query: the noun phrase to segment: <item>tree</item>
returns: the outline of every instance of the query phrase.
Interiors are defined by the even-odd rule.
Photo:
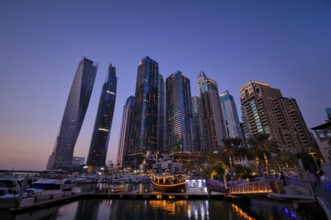
[[[293,154],[286,152],[278,152],[276,156],[276,164],[279,169],[281,169],[281,166],[291,167],[295,167],[297,165],[297,161],[298,157],[294,154]]]
[[[218,177],[224,174],[227,168],[223,162],[223,161],[221,158],[219,153],[207,153],[207,158],[206,156],[207,162],[207,166],[202,172],[204,175],[209,176],[218,176]]]
[[[234,172],[235,172],[237,177],[239,178],[250,176],[251,172],[251,170],[250,169],[239,164],[238,163],[235,167],[234,165]]]
[[[269,165],[270,157],[277,152],[278,148],[278,144],[275,140],[270,137],[270,134],[262,132],[260,133],[255,134],[250,138],[248,139],[249,149],[250,153],[255,157],[257,165],[258,171],[260,171],[261,164],[259,163],[259,159],[264,160],[268,176],[269,174],[270,176],[270,167]]]
[[[242,141],[242,139],[238,138],[228,138],[226,139],[222,139],[222,141],[224,144],[224,148],[222,148],[222,151],[224,155],[228,158],[230,168],[234,167],[233,166],[233,162],[234,158],[240,156],[239,147]]]

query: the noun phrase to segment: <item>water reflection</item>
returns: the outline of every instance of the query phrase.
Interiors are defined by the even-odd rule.
[[[60,207],[53,207],[49,208],[46,208],[41,211],[28,212],[23,214],[18,215],[11,218],[8,216],[3,219],[13,219],[17,220],[36,219],[45,219],[54,220],[58,219],[59,211]],[[1,215],[2,216],[1,218],[5,216]]]
[[[250,216],[235,204],[231,204],[232,211],[233,210],[234,210],[236,214],[237,214],[243,218],[244,219],[251,220],[255,219]]]
[[[250,210],[255,213],[257,213],[257,218],[262,217],[270,217],[267,219],[275,219],[273,218],[280,219],[291,219],[295,220],[300,219],[304,219],[301,212],[297,211],[293,210],[293,209],[290,203],[276,203],[272,201],[258,200],[252,200],[251,205],[250,207],[245,207],[245,208]],[[263,207],[263,209],[260,208]]]
[[[116,184],[116,185],[108,183],[98,183],[96,187],[95,186],[94,191],[100,192],[104,192],[103,188],[104,189],[107,189],[112,188],[115,186],[122,186],[126,189],[123,191],[127,192],[134,193],[149,193],[153,191],[152,186],[151,184],[141,184],[143,183],[137,184],[129,184],[131,183],[123,184]]]
[[[98,219],[98,214],[99,204],[103,202],[102,201],[86,200],[87,201],[82,201],[78,202],[78,205],[75,217],[74,219]]]
[[[234,204],[218,200],[165,200],[161,197],[157,200],[102,200],[96,199],[76,201],[71,203],[33,211],[12,216],[7,212],[0,211],[1,220],[5,219],[26,220],[24,219],[71,220],[75,219],[80,220],[91,219],[102,220],[106,219],[110,220],[125,219],[132,220],[139,219],[171,219],[175,220],[180,219],[201,219],[205,220],[212,219],[229,219],[233,220],[242,219],[248,220],[255,219],[271,219],[275,220],[280,219],[302,219],[309,220],[318,218],[313,216],[313,213],[295,210],[292,208],[291,204],[272,200],[254,200],[237,204]],[[151,184],[125,184],[125,192],[145,193],[153,191]],[[96,185],[82,185],[80,188],[74,189],[80,192],[92,192],[97,190]],[[192,190],[192,193],[196,192],[194,187],[188,187]]]
[[[111,220],[124,219],[134,220],[137,219],[196,219],[230,219],[234,220],[241,219],[249,220],[254,219],[316,219],[310,214],[304,216],[298,211],[293,210],[289,204],[269,201],[252,200],[250,204],[232,204],[224,201],[214,200],[102,200],[94,199],[92,200],[82,200],[63,205],[45,209],[38,210],[23,214],[18,215],[13,219],[54,219],[58,220],[75,219],[79,220],[90,219],[98,219],[102,220],[107,219]]]

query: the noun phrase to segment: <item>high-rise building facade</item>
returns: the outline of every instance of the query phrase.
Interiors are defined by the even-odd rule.
[[[294,153],[306,151],[310,146],[311,142],[311,138],[306,125],[299,108],[295,99],[283,97],[280,90],[276,88],[272,88],[269,84],[254,81],[250,81],[240,88],[240,95],[244,133],[246,138],[249,138],[253,135],[260,132],[269,133],[272,138],[277,141],[280,146],[280,150],[285,152]]]
[[[319,125],[312,128],[310,128],[314,131],[316,138],[316,142],[318,145],[318,147],[326,165],[331,163],[331,144],[330,146],[331,138],[331,108],[326,108],[325,111],[326,109],[327,118],[324,123]]]
[[[166,80],[166,130],[165,151],[172,154],[177,153],[181,153],[192,152],[193,148],[193,135],[192,112],[191,93],[190,80],[179,71],[169,76]]]
[[[165,148],[165,133],[166,119],[165,115],[166,113],[165,94],[165,86],[163,77],[160,73],[159,75],[158,96],[158,140],[158,148],[157,146],[158,151],[160,154],[164,152]]]
[[[83,123],[90,99],[93,88],[96,75],[97,71],[97,65],[92,61],[84,57],[80,62],[77,69],[70,91],[66,105],[60,128],[53,151],[50,157],[47,165],[47,169],[69,168],[72,167],[73,161],[73,154],[75,145],[81,128]]]
[[[217,83],[213,80],[207,77],[205,73],[201,71],[198,78],[198,82],[200,90],[201,106],[204,124],[205,133],[205,137],[206,151],[211,152],[219,151],[220,148],[224,146],[222,139],[226,139],[227,137],[220,101]]]
[[[243,133],[241,128],[237,110],[235,102],[233,97],[229,92],[227,89],[226,91],[220,94],[221,105],[222,109],[223,116],[225,123],[226,131],[229,138],[239,138],[243,140]]]
[[[129,146],[129,155],[133,161],[133,166],[137,167],[145,155],[147,151],[154,152],[158,151],[159,144],[158,135],[160,131],[159,128],[159,105],[162,100],[159,92],[160,80],[159,67],[157,62],[148,57],[144,57],[138,65],[138,70],[135,95],[135,100],[132,125],[130,129]]]
[[[128,158],[129,140],[130,128],[132,123],[133,109],[135,100],[135,96],[130,96],[127,100],[124,106],[123,112],[122,119],[121,127],[119,144],[117,156],[117,160],[116,164],[118,167],[122,167],[126,165],[128,162]]]
[[[87,164],[91,172],[97,169],[106,165],[106,158],[108,149],[110,133],[113,118],[116,99],[117,85],[116,68],[111,63],[108,69],[108,73],[104,84],[103,85],[101,94],[93,132],[90,146],[87,160]]]
[[[325,110],[327,114],[327,121],[331,121],[331,108],[326,108]]]
[[[192,99],[192,106],[193,126],[193,134],[194,132],[193,139],[193,152],[205,153],[205,142],[203,118],[201,107],[201,101],[199,96],[193,96]]]

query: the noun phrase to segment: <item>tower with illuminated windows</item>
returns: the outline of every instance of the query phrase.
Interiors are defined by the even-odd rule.
[[[205,133],[205,142],[206,152],[210,152],[212,153],[221,149],[218,149],[224,146],[222,139],[226,139],[227,135],[225,127],[219,95],[218,88],[218,84],[213,80],[207,77],[205,73],[201,71],[198,78],[198,82],[200,90],[201,108],[203,117],[203,121]]]
[[[280,89],[273,88],[268,84],[255,81],[250,81],[240,88],[240,96],[244,133],[246,139],[251,137],[255,134],[261,132],[270,134],[271,138],[277,141],[281,151],[291,153],[296,153],[306,151],[309,147],[311,143],[311,138],[304,120],[301,114],[298,104],[294,98],[287,98],[282,96]]]
[[[121,127],[119,144],[118,149],[117,158],[117,162],[116,162],[118,167],[124,167],[129,163],[128,158],[129,140],[130,130],[132,122],[133,110],[135,100],[135,96],[130,96],[126,101],[123,111]]]
[[[160,84],[163,80],[160,80],[159,66],[157,62],[147,56],[141,60],[138,66],[135,95],[135,101],[133,109],[133,115],[129,138],[129,147],[128,152],[132,162],[132,167],[137,168],[144,158],[147,152],[155,152],[160,151],[159,147],[161,147],[159,142],[160,126],[163,120],[160,110],[160,106],[164,103],[163,97]]]
[[[99,168],[105,166],[111,128],[115,105],[116,99],[117,84],[116,69],[111,63],[108,69],[108,73],[104,84],[103,85],[101,94],[93,132],[90,146],[87,160],[87,164],[89,168],[89,172],[95,171]]]
[[[226,91],[220,94],[220,96],[222,111],[226,129],[227,134],[229,138],[239,138],[243,140],[243,134],[242,129],[240,124],[237,110],[235,102],[233,97],[229,92],[227,89]]]
[[[88,59],[84,57],[80,62],[76,71],[74,78],[67,101],[59,132],[56,141],[53,151],[48,161],[46,169],[70,169],[73,165],[73,154],[75,145],[83,123],[89,103],[94,84],[95,79],[97,71],[97,65],[93,61]]]
[[[182,72],[178,71],[166,78],[166,138],[165,142],[166,152],[171,154],[182,153],[188,153],[193,151],[193,126],[191,93],[190,81]]]
[[[193,134],[194,132],[193,139],[193,152],[197,152],[204,153],[206,152],[205,145],[205,136],[203,120],[201,101],[200,97],[196,95],[192,97],[192,106],[193,126]]]

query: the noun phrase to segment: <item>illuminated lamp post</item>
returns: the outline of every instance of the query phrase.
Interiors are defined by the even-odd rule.
[[[314,161],[315,165],[317,169],[318,172],[319,168],[314,156],[314,154],[317,154],[314,152],[310,152],[309,154],[311,155]]]
[[[82,168],[84,169],[85,176],[87,179],[87,172],[88,166],[86,165]]]

